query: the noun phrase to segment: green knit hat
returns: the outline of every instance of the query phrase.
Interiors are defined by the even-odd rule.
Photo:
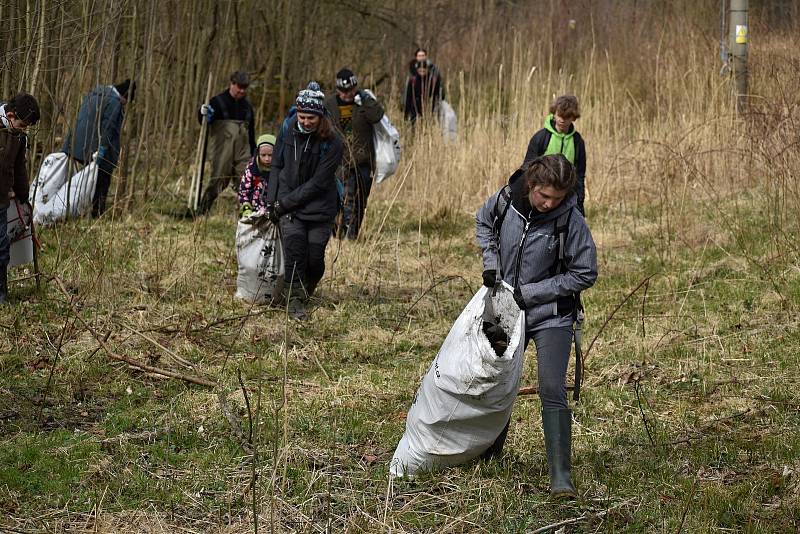
[[[276,137],[271,134],[261,134],[257,139],[257,149],[264,144],[268,144],[274,146],[276,142]]]

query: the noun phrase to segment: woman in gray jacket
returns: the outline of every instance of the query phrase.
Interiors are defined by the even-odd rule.
[[[595,244],[584,218],[577,209],[577,202],[573,190],[576,180],[575,168],[562,154],[539,157],[515,173],[501,190],[487,200],[477,213],[477,241],[483,252],[483,284],[491,288],[502,279],[514,288],[514,298],[526,316],[526,346],[533,339],[537,352],[539,393],[542,404],[542,419],[551,485],[551,495],[575,497],[576,493],[571,478],[571,412],[567,403],[565,380],[573,336],[573,325],[579,304],[579,293],[592,286],[597,277],[597,258]],[[492,449],[499,451],[505,438],[505,429]]]

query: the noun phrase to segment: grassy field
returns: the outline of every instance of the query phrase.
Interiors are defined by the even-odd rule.
[[[42,291],[30,279],[12,283],[13,307],[0,311],[0,532],[540,532],[562,528],[567,532],[791,532],[800,530],[800,375],[797,363],[800,262],[797,215],[800,124],[796,62],[785,60],[797,37],[755,47],[752,110],[737,118],[714,59],[692,49],[656,64],[655,81],[621,75],[625,59],[586,51],[582,76],[532,68],[523,43],[515,41],[502,90],[461,88],[459,143],[445,146],[435,130],[404,131],[404,159],[398,174],[374,189],[362,242],[330,242],[327,271],[307,325],[288,320],[282,310],[244,305],[234,299],[236,266],[232,196],[224,197],[209,218],[190,222],[169,215],[183,202],[179,184],[165,183],[151,199],[97,221],[81,220],[41,230]],[[406,481],[389,482],[387,464],[402,433],[413,394],[454,320],[481,282],[480,254],[474,242],[473,212],[521,162],[528,138],[541,124],[543,108],[553,95],[575,88],[584,108],[578,126],[589,148],[588,219],[599,249],[600,279],[585,295],[587,370],[581,403],[575,405],[573,471],[580,498],[572,503],[550,501],[537,397],[528,395],[517,400],[504,457]],[[533,349],[528,352],[524,385],[536,384]],[[140,366],[172,371],[172,379]]]

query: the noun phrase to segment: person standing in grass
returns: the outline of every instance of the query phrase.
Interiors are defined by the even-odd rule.
[[[428,58],[426,49],[419,48],[415,54],[415,58],[409,65],[410,73],[406,84],[404,102],[404,115],[407,120],[413,123],[417,118],[437,111],[440,101],[445,99],[444,85],[440,71]]]
[[[275,136],[271,134],[263,134],[257,139],[256,148],[256,154],[251,160],[240,179],[239,190],[240,217],[246,217],[253,213],[266,210],[266,188],[271,168],[274,147],[276,140]]]
[[[372,175],[375,164],[375,151],[373,143],[373,129],[375,124],[380,122],[385,111],[371,91],[359,88],[357,77],[350,69],[343,68],[336,75],[336,94],[328,97],[326,101],[326,108],[344,136],[345,148],[342,165],[343,175],[346,179],[342,224],[337,233],[338,238],[345,237],[350,240],[357,240],[372,185]]]
[[[211,209],[216,199],[233,178],[241,176],[254,152],[256,145],[254,120],[255,114],[252,106],[246,97],[250,79],[246,72],[236,71],[231,76],[228,88],[200,107],[198,119],[208,121],[208,153],[212,161],[211,175],[203,192],[198,208],[199,214],[207,214]]]
[[[97,181],[92,201],[92,217],[96,218],[104,213],[113,171],[117,165],[121,150],[120,139],[125,107],[134,97],[136,83],[128,79],[116,85],[98,85],[85,97],[79,110],[75,128],[69,132],[64,141],[62,151],[84,166],[91,161],[93,154],[97,152]]]
[[[576,97],[571,95],[563,95],[556,98],[550,107],[549,114],[545,120],[544,127],[534,134],[529,143],[523,164],[524,165],[543,155],[556,154],[563,154],[575,167],[577,176],[576,189],[578,210],[585,216],[584,202],[585,198],[586,153],[584,141],[575,128],[574,121],[580,117],[578,101]]]
[[[6,305],[8,296],[8,265],[10,261],[10,245],[7,226],[7,213],[11,199],[15,197],[22,203],[28,203],[29,186],[26,159],[27,139],[25,132],[28,127],[38,122],[40,115],[39,104],[31,94],[19,94],[10,99],[6,104],[0,106],[0,305]]]
[[[538,367],[538,386],[542,407],[542,419],[552,495],[576,497],[576,493],[571,477],[571,434],[572,416],[567,401],[565,381],[573,337],[573,326],[579,306],[579,293],[593,285],[597,277],[597,255],[594,241],[584,218],[578,210],[574,189],[576,178],[574,166],[560,153],[533,159],[526,168],[515,173],[506,186],[486,201],[476,214],[476,236],[483,255],[483,284],[493,288],[500,278],[514,288],[514,298],[520,308],[525,311],[525,348],[532,339],[536,347]],[[508,424],[490,450],[495,454],[501,452],[508,428]]]
[[[271,220],[279,223],[284,256],[285,279],[283,296],[292,317],[301,321],[309,319],[304,304],[314,292],[325,271],[325,251],[338,209],[338,195],[335,174],[341,163],[343,155],[343,142],[326,112],[325,96],[317,82],[313,81],[298,93],[295,103],[296,114],[291,113],[284,122],[277,138],[267,192],[267,213]]]

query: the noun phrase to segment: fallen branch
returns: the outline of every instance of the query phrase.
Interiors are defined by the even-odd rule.
[[[177,372],[148,365],[127,356],[115,353],[107,344],[102,336],[87,323],[80,315],[74,306],[73,302],[70,299],[69,304],[70,310],[77,320],[82,324],[86,331],[90,333],[100,345],[106,353],[108,357],[114,360],[121,361],[144,371],[208,387],[216,387],[216,383],[210,381],[202,378],[189,375],[185,375]],[[69,298],[69,294],[60,279],[56,277],[54,280],[63,294]]]
[[[587,518],[585,513],[578,517],[565,520],[559,522],[544,526],[532,531],[528,532],[528,534],[539,534],[553,530],[554,530],[560,527],[576,523]]]
[[[632,290],[622,299],[611,313],[606,319],[590,343],[588,348],[582,358],[584,366],[596,341],[614,316],[622,307],[637,291],[651,280],[657,273],[654,273],[649,275],[645,278]]]
[[[538,386],[523,386],[518,390],[518,395],[533,395],[538,394]],[[574,390],[574,385],[566,385],[566,390],[570,391]]]

